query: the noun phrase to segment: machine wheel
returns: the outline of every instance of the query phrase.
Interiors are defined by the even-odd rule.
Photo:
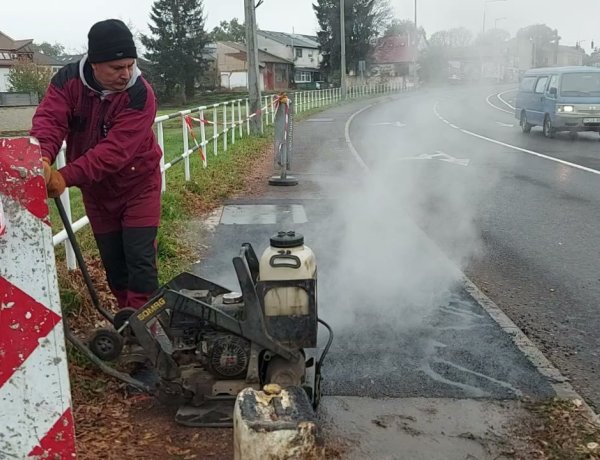
[[[136,312],[137,310],[133,308],[127,307],[129,308],[124,308],[119,310],[114,316],[113,323],[114,329],[118,330],[128,321],[132,314]]]
[[[523,133],[530,133],[533,125],[532,125],[527,122],[527,118],[526,113],[524,110],[521,114],[520,123],[521,128]]]
[[[550,138],[554,138],[555,136],[555,130],[552,126],[552,124],[551,120],[549,116],[546,116],[544,120],[543,129],[543,133],[545,137]]]
[[[97,357],[104,361],[113,361],[118,358],[123,348],[123,337],[115,331],[111,329],[102,328],[95,331],[89,342],[89,348]]]

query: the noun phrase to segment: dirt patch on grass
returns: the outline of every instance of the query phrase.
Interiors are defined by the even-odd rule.
[[[521,440],[521,447],[515,458],[521,460],[600,460],[600,426],[592,420],[581,401],[556,400],[525,404],[531,416],[522,422],[521,426],[514,430],[516,439]]]
[[[245,198],[261,196],[265,194],[269,186],[268,184],[268,180],[274,173],[274,161],[273,144],[266,144],[262,153],[254,158],[251,164],[251,168],[246,177],[242,190],[235,194],[233,198]]]

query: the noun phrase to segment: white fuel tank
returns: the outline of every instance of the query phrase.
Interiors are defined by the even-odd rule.
[[[300,316],[309,314],[309,295],[304,288],[293,286],[293,280],[317,279],[317,267],[315,255],[311,249],[305,245],[303,235],[290,231],[288,232],[279,232],[270,239],[270,246],[263,252],[259,264],[259,278],[260,282],[277,281],[291,281],[290,286],[275,287],[268,290],[264,296],[265,316]]]

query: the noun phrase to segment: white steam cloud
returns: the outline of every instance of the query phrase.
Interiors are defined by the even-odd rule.
[[[328,271],[319,271],[319,295],[320,315],[331,323],[335,330],[342,332],[359,324],[372,323],[387,323],[399,328],[419,326],[434,309],[448,302],[452,289],[460,279],[460,272],[454,268],[463,269],[479,252],[481,245],[475,218],[477,204],[493,181],[489,177],[484,185],[468,167],[435,160],[407,160],[397,156],[386,156],[377,154],[378,161],[358,186],[354,185],[341,193],[342,198],[322,234],[337,228],[337,241],[331,241],[332,254],[318,253],[317,258],[326,262]]]

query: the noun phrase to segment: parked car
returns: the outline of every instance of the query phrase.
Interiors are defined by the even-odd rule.
[[[580,66],[576,67],[544,68],[528,70],[523,77],[517,95],[516,102],[515,117],[519,119],[521,128],[524,133],[529,133],[534,126],[542,126],[544,135],[551,138],[559,131],[569,131],[573,137],[580,131],[591,131],[600,132],[600,68]]]

